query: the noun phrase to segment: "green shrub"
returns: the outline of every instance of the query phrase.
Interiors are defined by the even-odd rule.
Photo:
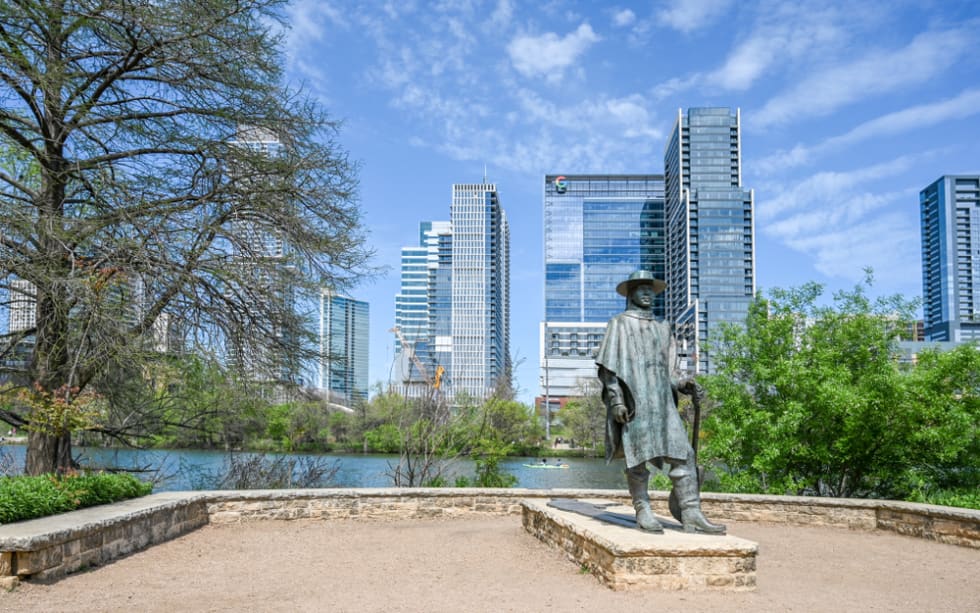
[[[0,477],[0,524],[42,517],[88,507],[146,495],[152,491],[152,485],[127,474],[98,474],[72,475],[61,477],[51,475],[33,476]]]
[[[917,491],[907,498],[911,501],[915,502],[946,506],[980,510],[980,493],[974,488],[956,488],[950,489],[923,491]]]
[[[401,430],[393,423],[383,424],[364,433],[364,438],[371,451],[378,453],[400,453],[403,443]]]

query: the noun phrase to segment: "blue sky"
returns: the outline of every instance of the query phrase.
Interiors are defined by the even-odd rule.
[[[538,391],[537,343],[543,303],[541,177],[547,173],[663,173],[663,145],[680,108],[703,106],[739,107],[742,115],[743,185],[755,190],[758,288],[793,287],[814,279],[833,289],[855,285],[867,265],[875,270],[877,293],[922,294],[917,192],[943,174],[980,173],[980,5],[972,1],[807,2],[706,0],[639,2],[507,1],[380,2],[301,0],[289,7],[292,26],[287,38],[288,73],[344,124],[338,139],[362,165],[360,199],[377,265],[390,267],[387,275],[365,282],[350,294],[371,304],[370,382],[387,382],[393,357],[393,323],[400,247],[415,244],[420,220],[448,220],[452,183],[481,181],[485,171],[497,186],[512,229],[512,351],[521,362],[516,374],[522,400],[529,402]]]

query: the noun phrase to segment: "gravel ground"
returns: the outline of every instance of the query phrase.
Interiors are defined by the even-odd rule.
[[[346,521],[274,521],[225,526],[207,526],[188,535],[49,585],[23,584],[11,593],[0,593],[0,611],[64,612],[109,611],[325,611],[348,612],[397,611],[453,612],[624,611],[856,611],[980,611],[980,551],[890,534],[755,524],[729,524],[729,534],[759,542],[757,591],[746,593],[633,591],[612,592],[563,556],[524,532],[517,517],[379,523]]]

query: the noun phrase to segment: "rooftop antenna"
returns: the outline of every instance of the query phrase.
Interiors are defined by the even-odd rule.
[[[487,178],[487,166],[485,163],[484,168],[484,173],[483,184],[485,185],[488,183]]]

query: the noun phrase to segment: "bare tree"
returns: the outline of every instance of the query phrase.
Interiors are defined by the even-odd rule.
[[[35,320],[29,327],[6,334],[0,356],[9,356],[23,339],[33,339],[22,373],[24,410],[0,413],[7,422],[28,427],[27,473],[36,474],[67,468],[71,463],[70,432],[89,423],[82,400],[94,378],[116,364],[137,362],[154,343],[162,325],[178,325],[189,343],[212,348],[229,346],[242,337],[299,360],[308,355],[310,327],[294,307],[323,284],[343,288],[365,271],[367,256],[356,201],[356,169],[335,139],[337,125],[301,92],[284,86],[281,68],[282,0],[10,0],[0,3],[0,274],[28,282],[35,292]]]

